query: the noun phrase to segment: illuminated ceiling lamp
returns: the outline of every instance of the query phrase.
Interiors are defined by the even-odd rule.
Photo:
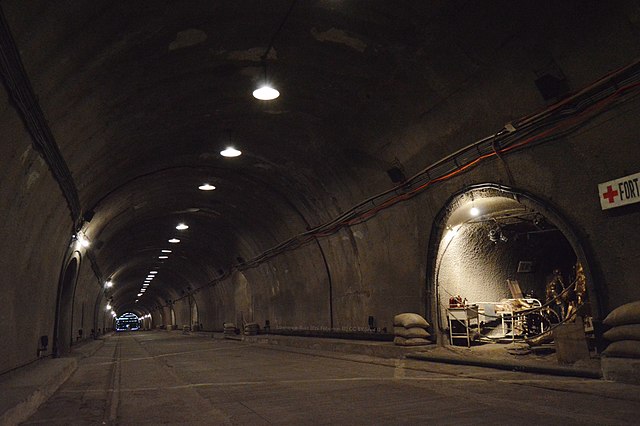
[[[236,149],[233,147],[229,146],[224,149],[225,150],[220,151],[220,155],[221,155],[225,157],[231,158],[240,156],[242,153],[241,151]]]
[[[274,100],[280,96],[280,92],[274,88],[268,83],[267,74],[267,68],[266,55],[268,54],[268,50],[261,58],[261,63],[263,70],[263,80],[259,88],[253,91],[253,95],[255,99],[266,101]]]
[[[297,0],[292,0],[289,8],[286,14],[280,24],[271,38],[271,40],[265,52],[261,57],[261,63],[264,73],[262,84],[259,88],[253,91],[253,95],[256,99],[268,101],[278,98],[280,94],[279,91],[269,85],[267,77],[267,59],[270,52],[276,39],[283,28]]]
[[[216,189],[216,187],[208,183],[201,184],[198,188],[203,191],[211,191]]]

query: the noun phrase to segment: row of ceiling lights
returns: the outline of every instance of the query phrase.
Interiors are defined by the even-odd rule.
[[[139,293],[137,295],[138,298],[142,296],[146,291],[151,282],[158,272],[154,270],[152,270],[144,281]],[[231,158],[240,156],[242,152],[231,146],[227,146],[224,150],[220,151],[220,155]],[[90,242],[84,233],[80,231],[75,236],[78,244],[85,248],[90,247]],[[197,188],[203,191],[211,191],[216,189],[216,187],[208,183],[204,183]],[[172,252],[172,250],[166,249],[162,249],[158,259],[165,260],[169,258],[168,254]],[[176,227],[176,229],[181,231],[189,228],[189,226],[183,223],[179,223]],[[105,289],[111,288],[114,284],[112,280],[108,279],[104,284]],[[168,240],[169,243],[175,244],[180,243],[180,239],[174,237]],[[111,305],[107,304],[106,310],[111,310]],[[111,312],[115,318],[115,314],[112,310]],[[140,299],[135,299],[136,304]]]
[[[137,295],[138,298],[143,296],[150,284],[153,279],[157,277],[158,271],[156,270],[151,270],[148,275],[145,279],[139,293]],[[169,254],[173,251],[169,249],[162,249],[158,259],[163,260],[163,261],[169,258]],[[177,230],[182,231],[186,230],[190,227],[184,223],[180,223],[174,228]],[[168,240],[169,243],[175,244],[180,243],[180,239],[174,237]],[[136,304],[140,299],[135,299]]]

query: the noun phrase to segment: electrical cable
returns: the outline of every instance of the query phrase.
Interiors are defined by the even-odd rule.
[[[205,284],[198,289],[214,285],[230,276],[233,272],[255,267],[282,253],[298,248],[317,238],[329,237],[344,228],[363,223],[376,216],[379,212],[416,196],[433,185],[453,178],[471,169],[486,160],[495,157],[499,158],[504,155],[527,147],[552,141],[567,135],[582,127],[590,120],[617,104],[637,97],[640,84],[640,59],[632,63],[600,78],[593,83],[574,94],[541,111],[512,122],[496,133],[464,147],[424,168],[402,183],[396,186],[367,198],[331,220],[292,237],[264,251],[258,255],[244,262],[231,266],[224,275]]]

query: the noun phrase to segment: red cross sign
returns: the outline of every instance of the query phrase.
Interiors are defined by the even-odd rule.
[[[598,185],[599,197],[602,210],[608,209],[634,203],[640,202],[640,173],[635,173],[637,174],[630,175],[610,181],[602,183]]]
[[[610,204],[614,202],[615,197],[619,195],[619,192],[613,189],[611,185],[607,185],[607,191],[601,195],[603,198],[607,199]]]

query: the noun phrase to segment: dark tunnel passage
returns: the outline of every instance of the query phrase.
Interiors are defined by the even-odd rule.
[[[587,356],[608,378],[633,377],[640,359],[640,334],[625,335],[624,349],[611,349],[610,327],[640,324],[634,313],[620,324],[605,320],[612,311],[640,300],[639,186],[640,3],[567,1],[525,5],[515,2],[313,1],[64,2],[5,0],[0,7],[0,163],[0,289],[5,299],[0,314],[0,376],[53,357],[66,357],[75,349],[111,333],[126,312],[142,331],[227,332],[319,338],[362,339],[389,345],[398,339],[397,313],[416,313],[425,319],[424,347],[469,346],[469,350],[501,340],[562,353],[557,334],[573,326]],[[466,343],[453,341],[452,309],[465,309]],[[279,92],[273,100],[253,91],[266,82]],[[489,342],[489,322],[503,334]]]

